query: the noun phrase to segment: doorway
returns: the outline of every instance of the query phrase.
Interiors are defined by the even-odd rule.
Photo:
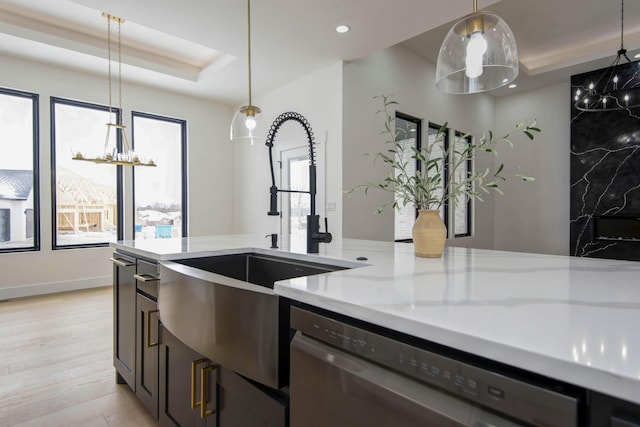
[[[307,217],[310,213],[310,194],[282,192],[280,199],[280,211],[282,212],[281,231],[283,241],[288,243],[291,249],[306,248],[306,225]],[[281,188],[286,190],[309,191],[309,168],[308,146],[302,146],[280,151],[281,181]]]

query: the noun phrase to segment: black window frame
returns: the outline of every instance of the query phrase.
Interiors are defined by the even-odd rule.
[[[443,176],[442,180],[443,186],[443,197],[448,193],[449,182],[450,160],[448,153],[449,153],[450,139],[450,128],[446,128],[443,143],[443,155],[447,156],[443,160],[443,165],[442,172]],[[450,237],[449,218],[449,202],[447,198],[443,205],[443,221],[447,230],[447,237]],[[443,125],[432,122],[428,122],[428,130],[432,130],[439,132]]]
[[[181,166],[181,184],[182,224],[181,231],[182,237],[188,237],[188,180],[188,156],[187,149],[188,145],[187,140],[187,120],[138,111],[132,111],[131,115],[132,139],[132,149],[135,149],[135,118],[137,117],[179,124],[181,127],[181,158],[180,162]],[[132,190],[133,202],[132,223],[131,230],[134,241],[135,239],[135,217],[136,213],[135,192],[135,167],[132,174]]]
[[[402,120],[413,123],[416,127],[416,133],[415,137],[416,143],[416,149],[420,150],[422,146],[422,119],[397,111],[395,113],[395,120],[401,119]],[[394,242],[405,243],[412,243],[414,239],[410,238],[405,239],[394,239]],[[419,171],[421,170],[421,162],[416,158],[416,170]],[[415,212],[414,219],[418,217],[419,212],[416,207]],[[394,138],[397,136],[394,129]]]
[[[472,210],[473,206],[471,197],[466,196],[466,207],[467,211],[466,218],[466,225],[467,233],[458,233],[455,228],[455,218],[453,223],[454,225],[454,238],[469,237],[473,235],[472,230]],[[459,139],[465,139],[467,145],[471,146],[473,142],[473,138],[470,134],[455,130],[455,143],[457,143]],[[473,163],[471,158],[468,158],[466,162],[466,168],[465,173],[467,177],[472,173]],[[452,154],[455,155],[455,146]]]
[[[40,179],[39,163],[40,153],[39,98],[39,94],[15,89],[0,87],[0,94],[25,98],[30,98],[32,101],[32,109],[33,161],[33,176],[32,180],[33,192],[33,245],[29,247],[0,248],[0,253],[35,252],[41,250],[41,238]]]
[[[122,113],[120,109],[106,105],[52,96],[50,99],[50,121],[51,143],[51,188],[52,228],[52,250],[60,250],[101,247],[108,247],[110,242],[58,245],[57,240],[57,201],[56,197],[57,191],[56,185],[57,181],[56,174],[57,170],[56,165],[56,151],[55,106],[58,104],[92,109],[100,111],[115,113],[116,123],[121,123],[120,117]],[[124,230],[123,223],[124,213],[123,168],[120,164],[116,166],[116,196],[117,200],[116,217],[117,225],[116,240],[124,240]],[[116,146],[118,151],[122,151],[122,138],[120,132],[116,132]],[[105,167],[113,167],[111,164]]]

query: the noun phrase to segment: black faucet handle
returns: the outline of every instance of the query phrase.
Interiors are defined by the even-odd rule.
[[[329,218],[325,217],[325,231],[324,233],[320,233],[323,239],[322,242],[326,243],[330,243],[332,240],[332,236],[330,232],[329,234],[328,227],[328,219]]]
[[[270,209],[267,214],[269,216],[278,216],[281,214],[280,213],[277,209],[277,195],[278,191],[277,187],[273,186],[271,186],[270,191]]]

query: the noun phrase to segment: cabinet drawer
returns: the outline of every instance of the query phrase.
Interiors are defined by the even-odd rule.
[[[157,267],[157,264],[138,259],[137,262],[136,273],[135,277],[137,290],[142,292],[157,301],[158,293],[158,285],[159,275]]]

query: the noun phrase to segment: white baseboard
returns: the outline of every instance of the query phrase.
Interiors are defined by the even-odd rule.
[[[85,289],[108,286],[112,285],[112,276],[102,276],[100,277],[85,278],[77,280],[56,282],[34,284],[12,287],[0,288],[0,301],[24,297],[47,294],[70,291]]]

